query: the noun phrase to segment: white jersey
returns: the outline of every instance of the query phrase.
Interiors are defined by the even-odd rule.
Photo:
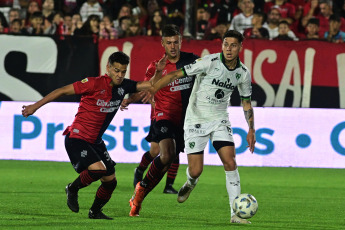
[[[219,120],[229,120],[229,116],[227,110],[230,100],[231,94],[237,86],[241,97],[242,98],[250,98],[252,93],[251,80],[251,76],[247,67],[241,63],[239,59],[235,69],[231,70],[224,63],[224,58],[222,53],[217,53],[204,56],[203,58],[198,59],[192,64],[184,66],[183,69],[188,76],[197,75],[192,91],[186,113],[185,122],[185,126],[191,123],[195,124]]]
[[[242,34],[243,34],[244,30],[248,28],[252,28],[253,27],[252,22],[253,15],[251,15],[247,17],[242,13],[241,13],[237,15],[233,18],[233,19],[230,26],[229,30],[236,30]]]

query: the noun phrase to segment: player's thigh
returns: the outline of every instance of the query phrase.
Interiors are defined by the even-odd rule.
[[[98,155],[101,160],[101,162],[105,165],[106,171],[107,171],[106,176],[111,175],[115,173],[115,166],[116,164],[112,159],[109,154],[103,141],[102,142],[98,144],[94,144],[93,146]]]
[[[174,160],[176,155],[176,151],[175,140],[171,138],[168,138],[164,139],[159,142],[160,154],[160,158],[163,164],[169,164]]]
[[[151,142],[150,145],[150,154],[152,157],[156,157],[160,152],[159,144],[155,142]]]
[[[66,135],[65,140],[65,147],[69,157],[72,165],[76,172],[80,173],[86,169],[91,165],[102,160],[98,155],[96,151],[91,144],[83,140],[75,138],[69,138],[69,135]]]

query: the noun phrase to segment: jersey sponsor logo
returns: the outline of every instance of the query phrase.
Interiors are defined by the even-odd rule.
[[[180,85],[172,87],[170,89],[171,92],[179,91],[191,88],[191,84],[187,84],[183,85]]]
[[[218,99],[216,99],[212,97],[212,98],[209,96],[206,97],[206,98],[210,104],[220,104],[226,102],[226,100],[222,99],[224,98]]]
[[[100,109],[100,112],[106,113],[110,113],[113,112],[119,108],[119,106],[115,106],[117,107],[104,108],[104,107]]]
[[[118,106],[120,104],[121,100],[111,101],[107,102],[101,99],[98,99],[97,102],[97,106],[109,107]]]
[[[88,78],[84,78],[86,79],[81,80],[81,83],[85,83],[88,82]]]
[[[83,150],[81,153],[81,157],[83,157],[83,158],[87,156],[87,150]]]
[[[217,81],[217,79],[213,79],[212,82],[212,84],[216,85],[220,87],[222,87],[228,89],[234,90],[235,86],[231,83],[229,78],[227,78],[227,81],[222,82],[218,79]]]
[[[225,94],[223,90],[222,89],[218,89],[215,93],[215,97],[218,99],[222,99],[223,98]]]
[[[193,77],[187,76],[182,78],[177,79],[174,81],[168,84],[168,86],[172,86],[185,84],[189,84],[191,81],[192,83]]]
[[[118,88],[118,93],[120,96],[124,95],[124,89],[121,87],[122,88]]]

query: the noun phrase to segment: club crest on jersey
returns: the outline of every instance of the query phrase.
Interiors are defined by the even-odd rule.
[[[241,74],[237,73],[236,72],[236,76],[235,76],[237,80],[240,78],[241,78]]]
[[[121,88],[118,88],[118,94],[122,96],[124,94],[124,90],[121,86]]]
[[[195,142],[189,142],[189,146],[192,150],[195,146]]]
[[[83,83],[84,83],[88,82],[88,78],[86,78],[80,81]]]

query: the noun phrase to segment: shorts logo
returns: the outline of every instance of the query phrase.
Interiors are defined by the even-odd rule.
[[[104,153],[104,154],[106,158],[107,161],[110,161],[111,159],[109,154],[106,150]]]
[[[162,133],[166,133],[168,130],[168,128],[166,127],[161,127],[161,131]]]
[[[196,124],[195,127],[196,128],[200,128],[202,126],[200,124]]]
[[[195,146],[195,142],[189,142],[189,146],[192,150]]]
[[[88,79],[86,78],[80,81],[83,83],[89,82],[88,81]]]
[[[222,124],[226,124],[227,122],[227,120],[222,120],[221,122]]]
[[[229,127],[227,127],[227,129],[229,133],[229,135],[232,135],[232,129]]]
[[[81,157],[86,157],[87,155],[87,151],[85,150],[84,149],[81,153]]]

